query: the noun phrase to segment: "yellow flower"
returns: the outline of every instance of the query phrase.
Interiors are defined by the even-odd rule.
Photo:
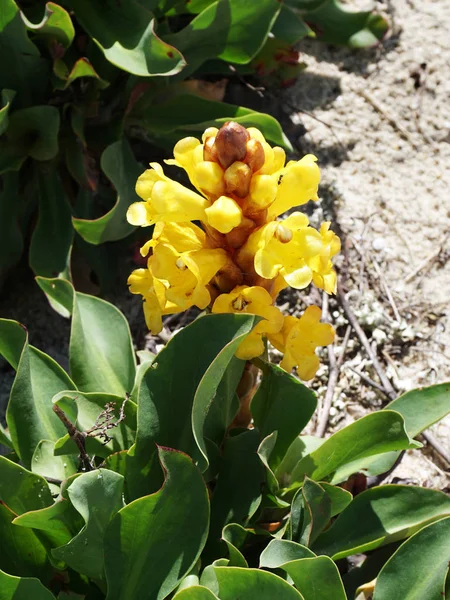
[[[295,212],[282,221],[274,221],[265,225],[250,235],[247,242],[238,253],[237,261],[243,270],[251,269],[252,263],[257,274],[266,279],[273,279],[279,275],[283,277],[288,285],[297,289],[302,289],[308,286],[313,279],[315,263],[310,266],[310,260],[324,252],[324,237],[309,225],[309,220],[303,213]]]
[[[205,210],[208,224],[221,233],[225,234],[230,232],[234,228],[240,225],[242,218],[242,210],[234,199],[224,196],[220,196],[210,207]]]
[[[269,334],[268,339],[284,356],[280,366],[289,372],[296,366],[299,377],[304,380],[313,379],[321,363],[315,353],[317,347],[331,344],[334,340],[335,333],[331,325],[324,323],[320,323],[321,311],[319,307],[310,306],[305,311],[301,318],[290,316],[285,317],[282,329],[279,333]]]
[[[320,170],[316,163],[317,159],[315,156],[308,154],[298,161],[290,161],[285,168],[281,170],[281,180],[278,186],[277,194],[275,199],[268,210],[268,219],[274,219],[279,215],[296,206],[300,206],[311,200],[318,201],[318,187],[320,180]]]
[[[309,259],[308,263],[313,272],[313,281],[316,286],[329,294],[336,293],[337,279],[336,274],[331,259],[334,256],[340,251],[341,245],[339,237],[329,229],[331,222],[323,222],[319,231],[323,241],[323,247],[322,252],[318,255]]]
[[[154,277],[149,269],[140,268],[133,271],[128,278],[128,283],[131,294],[142,294],[144,303],[143,306],[145,320],[148,328],[154,334],[159,333],[162,329],[162,315],[181,311],[182,310],[171,303],[167,303],[165,292],[166,290],[164,283]]]
[[[145,201],[132,203],[127,212],[127,219],[132,225],[141,226],[151,225],[158,221],[169,222],[183,222],[195,220],[206,220],[205,209],[211,204],[208,200],[183,186],[164,175],[162,167],[157,163],[151,163],[152,168],[145,171],[138,179],[136,186],[136,193]]]
[[[250,287],[246,286],[237,286],[231,293],[219,295],[216,299],[212,308],[212,313],[222,313],[253,314],[263,317],[241,343],[235,355],[240,359],[247,360],[259,356],[264,352],[264,347],[263,336],[272,333],[278,332],[281,328],[283,324],[283,316],[281,312],[277,307],[273,306],[273,301],[270,295],[264,288],[257,286]]]

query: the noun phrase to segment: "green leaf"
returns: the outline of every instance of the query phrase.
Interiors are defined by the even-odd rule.
[[[329,438],[315,451],[301,459],[292,473],[292,480],[298,482],[302,480],[304,475],[308,475],[312,479],[319,480],[333,474],[340,467],[354,460],[392,450],[416,448],[421,446],[410,438],[404,428],[404,422],[401,415],[393,411],[381,411],[377,413],[369,414],[334,434]]]
[[[47,552],[44,546],[33,531],[13,525],[13,521],[17,515],[4,504],[0,502],[0,569],[17,576],[29,576],[42,578],[46,579],[49,573],[49,563],[47,557]]]
[[[0,277],[1,279],[7,269],[18,262],[21,256],[24,244],[23,237],[18,221],[18,213],[20,206],[20,199],[18,187],[19,179],[18,173],[14,172],[9,172],[4,174],[2,178],[3,188],[0,194]]]
[[[58,152],[58,135],[60,123],[60,117],[58,109],[56,107],[44,105],[45,106],[36,106],[14,111],[9,118],[9,125],[7,133],[8,140],[14,147],[17,151],[38,161],[46,161],[55,158]]]
[[[49,39],[49,41],[55,40],[61,44],[64,48],[68,48],[72,43],[75,33],[73,24],[69,14],[63,7],[53,2],[46,2],[44,15],[40,23],[36,24],[29,21],[23,13],[21,13],[21,18],[28,29],[39,35]]]
[[[304,600],[347,600],[347,598],[337,566],[329,557],[323,556],[317,557],[298,559],[280,566],[286,571],[293,581],[295,586],[303,596]]]
[[[326,554],[336,560],[343,557],[372,550],[379,547],[405,538],[432,521],[444,515],[450,514],[450,498],[441,492],[412,486],[390,485],[371,488],[356,496],[350,505],[345,509],[328,530],[321,534],[312,547],[316,554]],[[353,526],[357,523],[358,527]]]
[[[297,13],[288,6],[283,4],[276,20],[272,28],[272,34],[278,39],[289,44],[295,44],[306,36],[314,36],[314,34],[310,28]]]
[[[257,534],[252,530],[246,529],[240,525],[232,523],[226,526],[225,526],[222,532],[222,538],[227,546],[229,557],[229,566],[237,566],[247,568],[248,566],[247,562],[241,551],[244,545],[248,542],[249,538],[255,538]]]
[[[351,493],[344,489],[330,484],[325,482],[319,482],[321,487],[326,493],[330,499],[331,503],[331,507],[330,508],[331,512],[330,516],[332,517],[339,514],[351,503],[353,498]]]
[[[386,20],[372,11],[355,11],[343,4],[337,0],[327,0],[314,10],[308,11],[304,18],[307,23],[316,33],[317,39],[324,42],[342,45],[349,45],[350,47],[361,48],[372,46],[380,41],[387,31],[389,26]]]
[[[280,3],[275,0],[260,0],[256,3],[246,3],[241,0],[220,0],[207,7],[182,30],[165,38],[183,53],[188,64],[187,72],[191,73],[207,59],[216,57],[231,63],[244,64],[248,63],[258,51],[264,43],[280,10]]]
[[[402,600],[442,600],[445,594],[445,584],[450,556],[450,518],[444,518],[422,529],[408,540],[403,543],[382,569],[377,579],[373,600],[397,600],[400,592]]]
[[[233,523],[245,526],[256,511],[261,501],[261,492],[265,477],[264,470],[257,453],[260,438],[256,429],[228,438],[225,443],[222,462],[216,486],[211,499],[211,515],[210,536],[207,544],[217,545],[219,541],[223,527],[229,523]]]
[[[60,457],[54,455],[54,442],[50,440],[41,440],[34,453],[32,461],[32,472],[44,477],[48,477],[59,480],[64,480],[77,472],[78,461],[71,457]]]
[[[6,130],[8,126],[9,121],[8,116],[8,112],[11,104],[16,94],[14,90],[3,89],[1,93],[1,101],[2,107],[0,110],[0,135],[2,135]]]
[[[51,505],[53,502],[49,487],[44,478],[31,472],[19,465],[9,460],[3,456],[0,456],[0,501],[4,502],[13,512],[19,515],[29,511],[41,509]]]
[[[57,172],[55,164],[51,166],[47,165],[38,171],[37,179],[38,183],[37,189],[39,200],[39,213],[38,220],[31,239],[29,254],[30,265],[35,274],[46,277],[57,277],[66,271],[68,265],[73,238],[73,229],[71,223],[71,207]]]
[[[257,569],[247,569],[235,567],[214,567],[214,571],[219,585],[219,596],[221,600],[256,600],[274,600],[275,597],[279,600],[291,600],[303,598],[300,593],[285,581],[279,577],[271,573]]]
[[[329,522],[331,517],[331,501],[324,489],[317,483],[306,477],[302,487],[297,493],[292,503],[290,522],[289,527],[291,539],[309,547],[314,541]]]
[[[152,495],[140,498],[124,507],[114,518],[107,529],[105,537],[105,566],[108,585],[107,600],[127,600],[131,598],[145,598],[149,600],[165,598],[191,570],[198,559],[206,540],[209,518],[209,505],[207,491],[200,472],[185,454],[168,449],[159,448],[159,456],[166,475],[166,480],[161,490]],[[149,569],[153,575],[149,579]]]
[[[415,437],[420,433],[450,413],[450,383],[445,383],[413,390],[404,394],[387,405],[384,410],[394,410],[402,415],[405,421],[405,429],[411,438]],[[396,452],[392,452],[356,461],[338,469],[333,479],[333,483],[338,483],[346,479],[352,474],[360,471],[368,475],[376,475],[388,471],[394,464],[400,453]]]
[[[81,391],[111,394],[124,398],[126,393],[130,393],[133,388],[136,366],[134,352],[128,322],[122,313],[113,305],[99,298],[74,291],[70,282],[64,280],[37,278],[38,284],[51,298],[63,306],[72,317],[72,323],[70,343],[70,364],[72,377]],[[64,390],[73,388],[66,386]]]
[[[92,220],[73,218],[73,225],[77,232],[87,241],[92,244],[98,244],[108,241],[113,241],[124,238],[134,230],[133,226],[129,225],[126,219],[126,213],[130,204],[139,200],[135,190],[135,184],[137,179],[142,172],[142,168],[135,159],[128,142],[124,138],[107,147],[101,156],[101,167],[103,171],[117,189],[117,201],[113,208],[102,217]]]
[[[181,600],[219,600],[215,594],[207,588],[202,586],[191,586],[191,587],[184,589],[180,591],[175,594],[174,599]]]
[[[317,405],[316,394],[282,369],[266,362],[263,369],[263,376],[260,386],[251,403],[251,409],[255,425],[260,432],[262,439],[277,430],[277,438],[273,449],[270,455],[269,464],[270,468],[275,471],[280,464],[291,444],[307,424],[311,418]]]
[[[0,570],[0,600],[55,600],[55,598],[51,592],[36,578],[28,577],[16,577],[8,574]]]
[[[61,367],[47,355],[28,345],[28,338],[27,334],[20,324],[14,321],[4,319],[0,319],[0,352],[17,372],[12,388],[6,415],[7,422],[14,447],[26,467],[30,467],[34,452],[40,441],[44,439],[55,441],[66,433],[65,427],[53,412],[51,398],[60,391],[70,389],[75,389],[75,385]]]
[[[149,479],[148,473],[154,460],[155,450],[155,443],[182,451],[199,460],[205,468],[204,447],[199,448],[198,441],[202,437],[201,422],[206,416],[215,391],[218,387],[222,376],[232,355],[230,348],[235,350],[245,335],[252,329],[255,320],[254,316],[226,314],[215,314],[201,317],[175,335],[147,369],[142,379],[139,391],[138,410],[138,426],[135,446],[130,453],[140,472],[140,476],[134,481],[129,481],[131,486],[144,484],[144,489],[135,490],[134,497],[153,491],[155,483]],[[201,415],[195,415],[194,411],[200,411]],[[212,364],[217,360],[217,365]]]
[[[314,557],[315,555],[311,550],[304,546],[293,541],[285,540],[273,539],[264,550],[261,554],[260,559],[260,568],[277,569],[286,563],[300,559]]]
[[[87,58],[83,57],[77,60],[69,72],[62,60],[58,63],[55,63],[58,77],[64,80],[66,82],[61,86],[63,90],[66,89],[77,79],[84,77],[92,78],[96,80],[99,88],[103,89],[109,86],[109,83],[101,78]]]
[[[132,0],[127,0],[126,4],[117,4],[116,0],[106,0],[100,3],[92,2],[88,0],[70,0],[69,5],[73,10],[78,21],[101,49],[108,61],[127,72],[140,76],[171,75],[179,72],[186,64],[182,55],[176,48],[161,40],[155,33],[153,15],[140,4]]]
[[[70,501],[86,522],[85,527],[69,542],[65,545],[53,550],[53,555],[67,563],[71,568],[94,579],[102,579],[104,566],[103,539],[108,525],[114,516],[123,506],[122,494],[124,480],[122,476],[107,469],[100,469],[83,474],[75,479],[68,490]]]
[[[310,454],[322,445],[326,441],[322,438],[308,435],[300,435],[293,441],[286,454],[276,471],[276,476],[281,486],[286,487],[288,486],[291,480],[291,475],[299,461],[304,457]]]
[[[158,140],[162,139],[170,146],[176,143],[180,137],[191,135],[199,137],[207,127],[221,127],[226,121],[233,120],[246,127],[253,126],[261,130],[264,135],[270,142],[281,145],[286,149],[292,151],[292,146],[284,134],[278,121],[271,116],[248,109],[230,104],[208,100],[191,94],[179,94],[168,99],[162,104],[152,104],[151,109],[147,105],[145,95],[136,104],[130,117],[130,122],[143,127]]]

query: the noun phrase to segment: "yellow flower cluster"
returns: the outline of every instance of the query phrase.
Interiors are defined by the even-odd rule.
[[[149,255],[147,268],[135,270],[129,277],[130,292],[143,295],[146,324],[154,335],[162,330],[162,315],[180,312],[194,305],[203,310],[209,307],[213,313],[248,313],[263,317],[238,348],[237,356],[247,361],[264,353],[264,338],[285,355],[280,366],[289,371],[296,366],[301,379],[313,378],[320,364],[314,350],[333,341],[334,332],[331,326],[320,322],[321,312],[318,307],[308,307],[301,318],[284,316],[275,305],[277,294],[288,285],[300,290],[312,283],[330,294],[336,291],[336,276],[331,259],[340,251],[340,239],[329,229],[330,223],[323,223],[319,231],[310,226],[305,213],[293,212],[283,220],[277,220],[281,214],[310,200],[318,200],[317,192],[321,174],[312,154],[286,164],[285,152],[279,147],[271,147],[259,130],[228,121],[220,129],[210,128],[203,133],[202,142],[192,137],[181,139],[174,148],[174,158],[165,162],[184,168],[197,193],[166,176],[160,164],[155,163],[138,178],[135,191],[144,201],[131,204],[127,214],[128,222],[137,226],[155,225],[152,239],[140,249],[143,256]]]

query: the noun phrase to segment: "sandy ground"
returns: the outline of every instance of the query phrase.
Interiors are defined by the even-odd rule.
[[[321,205],[308,207],[314,224],[329,218],[342,236],[345,245],[339,264],[351,305],[398,392],[450,380],[450,312],[447,304],[450,293],[450,102],[450,4],[445,0],[393,0],[377,4],[392,24],[390,34],[377,48],[356,52],[307,41],[301,43],[302,58],[308,66],[295,86],[284,92],[274,114],[287,113],[293,128],[304,133],[293,140],[299,153],[315,153],[322,170]],[[31,341],[67,368],[68,322],[53,313],[27,271],[17,271],[4,289],[0,301],[0,316],[17,319],[28,326]],[[353,366],[376,380],[376,374],[355,336],[351,336],[331,411],[328,433],[383,405],[385,399],[349,369]],[[391,478],[444,489],[449,487],[448,466],[429,448],[408,454]],[[139,347],[143,342],[143,321],[138,300],[124,291],[113,299],[129,318]],[[13,377],[11,369],[0,360],[0,408],[5,405]],[[347,323],[337,303],[330,302],[330,313],[339,333],[336,349],[338,354]],[[442,444],[450,451],[450,417],[432,429]],[[313,385],[323,398],[329,370],[324,352],[324,365]],[[304,294],[285,298],[293,310],[304,307]],[[349,5],[364,9],[368,3],[351,1]],[[321,301],[317,294],[306,301]]]
[[[313,212],[312,219],[330,218],[341,231],[344,243],[341,271],[354,311],[371,336],[371,341],[399,393],[450,379],[450,164],[450,4],[444,0],[394,0],[387,4],[376,3],[387,14],[392,26],[389,36],[376,48],[356,53],[308,41],[301,43],[302,58],[309,67],[287,94],[292,121],[304,124],[307,133],[297,141],[301,153],[312,152],[318,157],[323,176],[321,190],[322,206]],[[339,427],[381,404],[380,394],[364,384],[348,367],[356,367],[377,379],[357,341],[351,340],[331,413],[331,427]],[[440,468],[446,466],[437,459],[431,466],[425,451],[407,457],[393,475],[427,485],[448,486],[450,479]],[[450,422],[449,418],[432,429],[442,443],[450,452]],[[344,322],[340,310],[333,312],[337,325]]]

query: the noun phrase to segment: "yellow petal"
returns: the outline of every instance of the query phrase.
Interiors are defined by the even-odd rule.
[[[238,348],[235,354],[238,359],[245,360],[250,360],[259,356],[263,353],[265,349],[263,340],[261,335],[251,332],[245,338],[241,343]]]
[[[207,223],[221,233],[225,234],[231,231],[241,223],[242,219],[242,211],[236,201],[226,196],[221,196],[209,207],[205,209]]]
[[[320,364],[319,358],[315,354],[311,354],[302,357],[299,364],[297,366],[297,371],[298,375],[302,380],[307,381],[311,379],[315,376]]]
[[[292,287],[296,289],[303,289],[308,286],[311,282],[313,277],[313,273],[308,265],[304,264],[296,270],[290,272],[286,272],[286,270],[282,270],[281,273],[288,284]]]
[[[261,174],[257,174],[252,177],[250,188],[250,192],[248,202],[261,210],[266,208],[271,205],[275,198],[277,193],[278,185],[276,177],[269,175]]]
[[[195,169],[196,183],[197,181],[196,187],[203,192],[211,196],[219,197],[225,192],[224,178],[223,180],[224,174],[222,167],[217,163],[210,161],[201,161],[196,164]]]
[[[135,202],[129,206],[126,217],[128,221],[131,225],[138,226],[147,226],[152,225],[154,221],[151,215],[148,210],[148,206],[146,202]]]

